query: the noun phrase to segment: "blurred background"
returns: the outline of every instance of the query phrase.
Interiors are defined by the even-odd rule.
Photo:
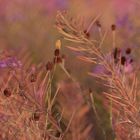
[[[117,24],[119,31],[123,31],[123,39],[127,39],[131,41],[139,42],[139,37],[138,33],[139,25],[140,20],[139,19],[139,10],[140,2],[137,0],[9,0],[1,0],[0,3],[0,48],[6,48],[4,47],[15,48],[20,48],[26,46],[30,48],[33,53],[34,57],[40,57],[37,59],[48,57],[49,53],[47,53],[54,45],[55,39],[61,38],[54,27],[55,18],[57,10],[67,10],[74,15],[79,15],[87,18],[96,16],[100,14],[102,15],[100,19],[101,24],[106,28],[109,28],[112,23]]]

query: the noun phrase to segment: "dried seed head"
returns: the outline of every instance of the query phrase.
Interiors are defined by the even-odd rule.
[[[115,48],[114,53],[113,54],[115,60],[117,57],[118,52],[118,48]]]
[[[59,49],[55,49],[54,54],[55,56],[59,56],[60,54],[60,50]]]
[[[90,37],[90,33],[88,32],[86,31],[88,30],[84,30],[84,33],[87,39],[88,38]]]
[[[99,21],[98,20],[94,23],[96,23],[97,27],[101,28],[101,25]]]
[[[92,89],[90,87],[89,89],[89,93],[92,93]]]
[[[40,114],[38,112],[34,112],[32,118],[32,120],[37,121],[39,121],[40,117]]]
[[[132,59],[130,59],[130,63],[133,63],[134,60]]]
[[[121,59],[121,64],[124,65],[125,65],[126,60],[125,56],[122,56]]]
[[[60,137],[61,135],[61,134],[58,130],[55,135],[56,137]]]
[[[120,57],[121,50],[116,47],[114,50],[113,54],[114,62],[117,64],[119,60],[119,55]]]
[[[131,52],[131,48],[127,48],[126,50],[126,54],[130,54]]]
[[[3,92],[3,93],[6,97],[10,97],[11,96],[11,92],[10,89],[6,88]]]
[[[116,26],[117,25],[113,24],[111,26],[112,31],[115,31],[116,30]]]
[[[49,61],[48,62],[46,65],[46,69],[47,71],[51,71],[53,68],[53,63]]]

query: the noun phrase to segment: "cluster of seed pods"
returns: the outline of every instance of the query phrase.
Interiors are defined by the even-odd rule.
[[[105,58],[108,61],[113,60],[115,65],[121,65],[120,69],[117,71],[121,72],[123,68],[124,73],[132,73],[134,69],[134,59],[132,55],[133,48],[131,47],[121,47],[123,48],[116,47],[116,45],[117,44],[113,43],[113,48],[111,52],[112,53],[107,54]],[[99,74],[104,73],[109,74],[109,73],[101,63],[101,65],[97,64],[97,65],[93,70],[93,72]],[[116,26],[117,25],[113,24],[112,23],[111,28],[113,34],[113,38],[114,40],[112,41],[115,41],[115,38]],[[98,20],[95,22],[96,26],[100,29],[98,30],[101,31],[101,27],[102,27],[100,22]],[[90,33],[85,30],[84,29],[84,33],[87,39],[88,38],[89,40],[90,36]]]
[[[47,70],[52,70],[55,64],[58,64],[63,63],[63,65],[66,57],[63,53],[62,55],[60,51],[61,47],[61,41],[59,40],[57,40],[56,45],[56,47],[54,51],[53,61],[48,61],[48,63],[46,65],[46,70],[49,71]]]

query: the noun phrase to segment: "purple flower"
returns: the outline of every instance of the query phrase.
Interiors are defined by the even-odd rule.
[[[0,60],[0,68],[4,68],[13,67],[18,67],[18,68],[22,66],[21,61],[17,60],[17,58],[15,57],[10,57],[6,58],[2,60]]]
[[[128,29],[128,31],[133,31],[134,30],[133,23],[129,18],[129,16],[127,14],[122,17],[117,18],[117,26],[122,28],[122,27],[126,29]]]

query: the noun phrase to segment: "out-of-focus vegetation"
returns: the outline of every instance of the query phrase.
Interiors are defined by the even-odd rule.
[[[46,54],[45,52],[50,50],[50,48],[53,48],[55,40],[59,37],[54,26],[55,18],[57,10],[67,10],[74,15],[81,16],[81,18],[87,18],[91,17],[92,18],[98,15],[102,15],[100,20],[103,26],[104,26],[108,29],[112,23],[117,23],[119,28],[118,30],[124,31],[122,34],[126,41],[130,36],[132,40],[132,36],[135,32],[139,23],[138,5],[138,1],[134,0],[135,1],[127,0],[122,1],[114,0],[94,0],[96,1],[88,0],[49,0],[19,0],[21,1],[16,0],[8,1],[4,1],[0,1],[0,32],[0,37],[1,47],[13,47],[20,48],[26,46],[31,49],[34,55],[40,57],[45,58]],[[37,53],[40,52],[40,56],[39,53]]]

